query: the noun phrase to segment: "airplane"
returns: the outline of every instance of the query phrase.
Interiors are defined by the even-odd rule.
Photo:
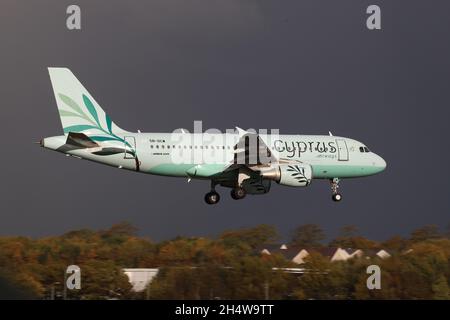
[[[213,133],[209,132],[189,133],[182,129],[172,133],[152,133],[132,132],[122,129],[115,124],[68,68],[52,67],[48,69],[64,134],[41,139],[39,143],[42,147],[81,159],[85,159],[114,167],[148,174],[195,179],[209,180],[211,188],[204,198],[207,204],[217,204],[221,198],[215,186],[231,187],[231,197],[236,200],[242,199],[248,194],[254,195],[269,193],[273,181],[284,186],[304,188],[310,185],[313,179],[321,179],[330,181],[332,201],[338,202],[342,200],[342,196],[339,192],[339,182],[344,179],[370,176],[382,172],[386,167],[386,162],[382,157],[369,150],[365,144],[353,139],[331,135],[299,135],[259,134],[253,131],[246,131],[239,128],[227,133]]]

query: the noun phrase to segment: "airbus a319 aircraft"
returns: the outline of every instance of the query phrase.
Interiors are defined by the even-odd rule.
[[[207,204],[217,204],[221,198],[216,189],[216,185],[231,188],[231,197],[236,200],[242,199],[248,194],[264,194],[269,192],[272,182],[291,187],[307,187],[313,179],[328,179],[331,184],[332,201],[340,201],[342,197],[338,190],[340,179],[370,176],[381,172],[387,167],[383,158],[368,149],[366,145],[354,139],[330,135],[285,135],[259,134],[242,130],[238,128],[231,133],[189,133],[183,130],[176,133],[146,133],[125,131],[116,125],[68,68],[48,68],[64,133],[63,135],[44,138],[40,142],[41,146],[68,155],[97,162],[115,167],[149,174],[209,180],[212,188],[204,197]]]

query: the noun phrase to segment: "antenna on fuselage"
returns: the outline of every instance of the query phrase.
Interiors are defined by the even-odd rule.
[[[329,136],[333,136],[332,132],[330,130],[329,132]]]

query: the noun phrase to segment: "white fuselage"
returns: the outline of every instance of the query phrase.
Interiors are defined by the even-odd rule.
[[[136,159],[133,155],[121,153],[107,156],[93,154],[93,148],[72,150],[65,153],[82,158],[121,168],[152,174],[181,177],[204,178],[219,173],[226,167],[233,163],[235,152],[234,148],[239,139],[239,134],[234,134],[144,133],[124,133],[122,137],[136,150]],[[313,135],[286,135],[272,136],[268,135],[263,139],[271,151],[276,154],[279,159],[291,160],[309,164],[313,170],[313,177],[327,179],[361,177],[375,174],[384,170],[386,163],[381,157],[369,151],[364,144],[353,139],[335,136]],[[66,140],[65,136],[45,138],[42,146],[55,150],[62,146]],[[192,175],[192,168],[203,166],[203,173],[198,175]],[[117,142],[103,141],[101,147],[117,146]]]

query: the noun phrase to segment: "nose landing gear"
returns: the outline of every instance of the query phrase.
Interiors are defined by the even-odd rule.
[[[336,202],[338,202],[342,200],[342,196],[339,194],[333,194],[332,196],[332,200]]]
[[[339,184],[339,180],[338,178],[334,178],[330,180],[332,193],[332,199],[333,201],[338,202],[342,200],[342,196],[339,192],[338,194]]]

